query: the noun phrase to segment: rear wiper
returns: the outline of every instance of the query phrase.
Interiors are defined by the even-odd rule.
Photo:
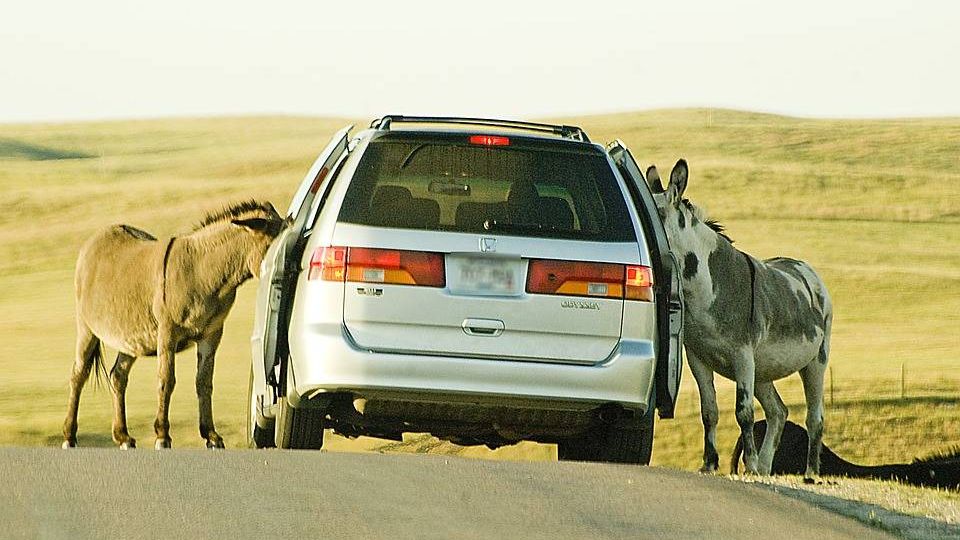
[[[526,222],[505,222],[494,220],[486,220],[483,224],[483,228],[488,231],[517,231],[521,232],[540,231],[556,231],[560,230],[557,226],[549,226],[538,223]]]
[[[422,143],[411,150],[401,163],[399,169],[402,170],[408,166],[413,158],[419,151],[428,146],[428,143]]]

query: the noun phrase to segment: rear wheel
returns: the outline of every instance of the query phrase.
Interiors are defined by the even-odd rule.
[[[253,372],[251,366],[248,389],[248,398],[249,408],[247,416],[247,440],[249,448],[267,448],[274,447],[275,427],[275,419],[264,417],[258,397],[254,394],[253,387]]]
[[[325,415],[325,410],[317,408],[295,408],[291,406],[288,399],[284,398],[279,401],[279,412],[277,420],[277,427],[275,440],[277,448],[302,449],[314,449],[318,450],[322,448],[324,432],[323,422]]]
[[[652,455],[655,408],[651,407],[642,417],[623,420],[609,424],[603,424],[578,437],[567,439],[558,443],[558,456],[561,461],[590,461],[649,465]]]

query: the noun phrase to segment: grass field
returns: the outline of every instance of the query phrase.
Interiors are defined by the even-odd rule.
[[[869,463],[905,460],[960,443],[960,119],[873,121],[808,120],[721,110],[670,110],[561,120],[582,125],[596,142],[623,139],[642,163],[657,163],[665,173],[680,156],[691,162],[689,196],[725,224],[741,249],[762,257],[780,254],[808,260],[822,273],[834,298],[835,316],[825,442],[847,459]],[[270,199],[282,211],[317,153],[345,120],[276,117],[159,120],[51,125],[0,125],[0,359],[0,445],[59,445],[74,343],[73,266],[79,244],[99,227],[120,222],[136,225],[160,236],[187,231],[204,213],[228,202],[253,197]],[[242,446],[254,285],[243,286],[227,327],[215,377],[214,412],[229,447]],[[690,470],[698,467],[702,438],[695,386],[686,372],[676,420],[658,422],[653,463]],[[492,451],[458,447],[413,435],[404,443],[332,440],[332,449],[437,452],[511,459],[554,459],[553,447],[529,444]],[[193,383],[195,357],[191,349],[179,356],[171,416],[175,447],[200,447]],[[155,359],[141,359],[134,368],[127,400],[131,434],[150,447],[156,399]],[[110,391],[88,385],[80,409],[80,445],[110,445]],[[720,383],[720,448],[731,449],[736,438],[732,384]],[[804,405],[797,377],[778,383],[795,421],[802,422]]]

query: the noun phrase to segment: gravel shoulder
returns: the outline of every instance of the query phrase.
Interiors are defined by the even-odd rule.
[[[921,540],[934,539],[960,539],[960,492],[915,487],[894,482],[843,478],[825,478],[822,484],[814,485],[804,484],[800,476],[785,476],[765,478],[741,476],[730,476],[732,480],[759,486],[779,494],[786,495],[841,515],[848,516],[864,523],[890,532],[904,538]]]

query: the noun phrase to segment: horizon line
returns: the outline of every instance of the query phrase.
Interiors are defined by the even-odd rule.
[[[511,119],[533,121],[548,119],[579,118],[589,118],[670,112],[724,112],[771,116],[794,120],[825,121],[899,121],[960,120],[960,113],[920,115],[852,115],[848,116],[830,115],[806,115],[773,110],[747,109],[725,106],[692,105],[648,108],[633,108],[525,115],[520,116],[471,114],[471,117],[498,119]],[[252,118],[293,118],[356,121],[362,119],[374,120],[386,115],[399,114],[414,116],[423,114],[419,112],[387,112],[377,115],[327,113],[247,111],[188,114],[162,114],[126,115],[28,120],[0,120],[0,127],[89,124],[162,121],[218,120]],[[466,116],[461,114],[430,114],[430,116]]]

